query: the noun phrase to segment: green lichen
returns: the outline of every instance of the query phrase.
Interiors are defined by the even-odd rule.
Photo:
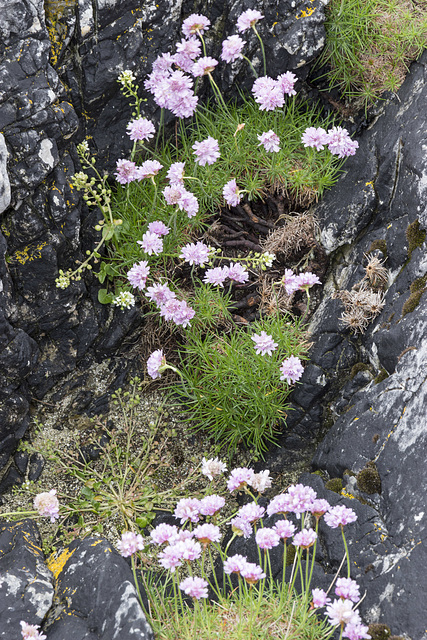
[[[380,370],[379,374],[375,377],[374,382],[374,384],[377,384],[381,382],[387,378],[388,376],[389,378],[389,374],[383,366]]]
[[[368,633],[371,637],[372,640],[390,640],[391,632],[390,628],[386,624],[380,623],[371,623],[368,629]]]
[[[417,219],[407,226],[406,233],[406,237],[408,244],[407,253],[408,251],[408,259],[410,259],[413,252],[416,248],[421,247],[425,240],[426,236],[426,230],[422,229],[419,224],[419,220]]]
[[[357,487],[362,491],[370,495],[377,493],[380,494],[381,492],[381,479],[375,464],[374,462],[370,462],[357,475]]]
[[[343,482],[341,478],[332,478],[327,482],[325,484],[325,488],[336,493],[341,493],[341,491],[343,487]]]
[[[369,254],[373,252],[378,250],[382,252],[384,259],[386,259],[388,255],[386,240],[384,239],[377,239],[372,242],[367,252]]]

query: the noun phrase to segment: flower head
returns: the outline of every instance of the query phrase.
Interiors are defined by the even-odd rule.
[[[314,274],[310,272],[304,272],[297,275],[295,283],[298,284],[298,288],[308,290],[312,286],[316,284],[322,284],[318,277]]]
[[[341,598],[348,599],[355,603],[360,600],[360,593],[359,586],[356,581],[355,581],[350,578],[346,578],[342,577],[337,579],[335,590],[335,594]]]
[[[237,206],[241,200],[241,196],[235,178],[226,183],[223,189],[223,196],[226,202],[231,206]]]
[[[137,168],[137,175],[138,181],[148,177],[153,177],[158,174],[158,173],[163,166],[161,163],[156,160],[145,160],[141,166]]]
[[[160,315],[165,318],[166,321],[172,320],[176,325],[185,327],[190,325],[190,320],[195,316],[195,311],[189,306],[185,300],[170,299],[164,304],[160,306]]]
[[[264,17],[260,12],[256,10],[248,9],[242,13],[239,17],[237,21],[237,27],[239,32],[243,32],[252,27],[260,20],[264,18]]]
[[[170,230],[171,229],[161,221],[157,220],[148,224],[148,231],[155,234],[159,236],[165,236],[169,234]]]
[[[275,530],[271,528],[264,527],[259,529],[256,533],[255,539],[258,546],[262,549],[270,549],[278,545],[280,541],[280,537]]]
[[[277,135],[273,130],[269,130],[268,132],[264,132],[257,136],[260,142],[258,146],[263,146],[267,152],[278,152],[280,149],[280,139]]]
[[[294,90],[294,86],[297,80],[297,78],[292,72],[288,71],[278,76],[277,81],[283,92],[287,95],[296,95],[296,91]]]
[[[296,529],[295,525],[288,520],[280,520],[275,523],[273,527],[277,534],[281,539],[286,540],[290,538],[294,535]]]
[[[194,536],[203,544],[208,544],[211,542],[219,542],[221,538],[221,533],[219,527],[213,524],[209,523],[204,523],[206,524],[198,525],[194,530]]]
[[[323,150],[324,146],[328,143],[328,135],[323,128],[308,127],[304,132],[301,140],[305,147],[310,147],[314,148],[318,151]]]
[[[156,379],[161,377],[160,368],[166,364],[166,358],[163,354],[163,350],[155,350],[149,357],[147,361],[147,371],[151,378]]]
[[[313,600],[312,601],[313,607],[316,608],[324,607],[327,603],[331,602],[330,598],[329,598],[324,590],[316,588],[315,587],[312,591]]]
[[[245,41],[237,35],[232,35],[222,42],[222,48],[221,59],[227,63],[233,62],[237,59],[244,57],[241,52],[245,44]]]
[[[158,306],[165,304],[168,300],[176,298],[176,294],[165,284],[157,283],[147,288],[147,298],[153,302]]]
[[[246,582],[250,584],[254,584],[260,580],[266,577],[266,575],[259,566],[254,563],[247,562],[240,574],[245,578]]]
[[[236,262],[231,265],[227,267],[223,267],[224,270],[227,270],[227,276],[229,279],[239,283],[245,283],[249,279],[249,275],[245,267],[244,267],[239,263]]]
[[[128,557],[136,553],[136,551],[144,549],[144,542],[142,536],[133,532],[123,532],[122,535],[121,540],[117,543],[117,547],[120,553],[124,557]]]
[[[239,536],[243,536],[248,539],[252,534],[252,527],[250,522],[246,519],[239,516],[237,516],[230,521],[233,533]]]
[[[212,481],[214,476],[218,476],[225,472],[227,468],[226,464],[220,461],[218,457],[211,459],[207,460],[203,456],[201,473],[207,477],[208,479]]]
[[[230,492],[244,488],[248,483],[249,485],[254,474],[253,469],[245,468],[237,468],[232,470],[229,478],[227,482],[227,487]]]
[[[259,505],[254,502],[249,503],[244,505],[238,510],[237,517],[241,518],[246,521],[252,524],[262,518],[265,512],[265,508]]]
[[[202,266],[209,258],[210,248],[206,245],[200,241],[196,243],[190,243],[182,247],[180,257],[182,258],[191,265]]]
[[[159,553],[158,558],[159,562],[163,568],[168,569],[173,573],[178,566],[179,568],[182,564],[182,552],[180,548],[177,544],[170,544],[163,550]]]
[[[288,384],[292,384],[299,380],[302,375],[304,370],[302,365],[300,359],[294,356],[290,356],[290,357],[284,360],[280,368],[281,375],[279,380],[285,380]]]
[[[206,56],[201,58],[194,63],[191,69],[191,72],[194,77],[200,77],[208,74],[212,72],[218,64],[218,61],[210,57]]]
[[[288,295],[291,296],[299,287],[298,281],[296,276],[291,269],[286,269],[281,279],[281,283],[285,288]]]
[[[196,523],[199,521],[200,509],[200,501],[195,498],[182,498],[177,504],[174,513],[175,517],[180,519],[182,525],[186,520],[190,520],[191,522]]]
[[[207,164],[212,165],[220,156],[219,145],[217,140],[210,136],[204,140],[199,142],[195,142],[192,146],[194,153],[196,157],[196,163],[204,167]]]
[[[273,339],[272,336],[268,335],[264,330],[259,334],[254,334],[251,338],[255,343],[254,347],[257,354],[266,355],[272,355],[272,352],[277,349],[278,345]]]
[[[135,163],[131,161],[123,159],[118,159],[116,165],[116,169],[115,176],[118,182],[123,185],[128,184],[138,178],[138,171]]]
[[[300,547],[304,549],[308,549],[309,547],[313,546],[317,538],[317,533],[312,529],[302,529],[301,531],[295,534],[292,544],[295,546]]]
[[[122,85],[123,86],[131,85],[134,81],[135,82],[136,78],[132,71],[130,70],[125,70],[119,75],[118,80]]]
[[[129,281],[132,286],[141,290],[145,288],[147,278],[150,272],[150,268],[147,261],[141,261],[138,263],[134,263],[133,267],[127,272],[127,277]]]
[[[206,496],[200,500],[200,514],[206,516],[211,516],[216,514],[225,504],[225,499],[221,496],[215,494]]]
[[[203,34],[209,28],[210,24],[210,20],[206,17],[202,15],[198,14],[192,14],[182,22],[182,31],[185,37],[189,38],[194,35],[199,34]]]
[[[155,233],[149,232],[151,231],[146,231],[143,235],[142,240],[137,242],[142,248],[145,253],[158,255],[163,251],[163,242],[161,238]]]
[[[341,625],[346,625],[350,623],[356,624],[360,622],[360,617],[358,612],[353,609],[353,603],[349,600],[340,599],[334,601],[328,605],[325,613],[328,617],[328,621],[332,626]]]
[[[262,110],[271,111],[277,108],[281,108],[285,102],[284,93],[279,83],[275,80],[267,76],[256,78],[252,90],[255,100],[259,105],[259,109]]]
[[[278,513],[285,514],[292,511],[291,497],[287,494],[279,494],[274,497],[269,504],[267,508],[267,512],[269,516]]]
[[[299,483],[289,487],[287,492],[289,497],[289,510],[299,516],[306,511],[310,511],[313,503],[317,496],[316,492],[310,487]]]
[[[355,522],[357,519],[357,515],[352,509],[348,508],[343,505],[336,505],[338,506],[331,507],[328,512],[324,514],[324,519],[327,525],[332,528],[336,528],[339,526],[344,526],[347,524]]]
[[[53,522],[59,518],[59,502],[56,496],[56,489],[52,489],[48,492],[43,492],[35,496],[33,503],[34,507],[38,512],[40,516],[50,517],[50,521]]]
[[[359,146],[357,141],[353,141],[350,137],[347,130],[340,127],[334,126],[332,129],[328,130],[328,138],[327,142],[329,151],[340,158],[346,157],[350,155],[355,155],[356,150]]]
[[[208,585],[207,581],[202,578],[198,577],[193,577],[189,576],[182,581],[179,585],[179,587],[183,592],[195,599],[206,598],[208,597]]]
[[[206,270],[204,275],[203,282],[214,285],[222,287],[224,286],[224,282],[228,276],[228,267],[214,267]]]
[[[170,167],[166,175],[167,179],[169,180],[171,184],[176,184],[174,183],[183,184],[184,182],[184,174],[185,162],[174,162]]]
[[[250,484],[258,493],[262,493],[268,488],[272,486],[272,480],[269,476],[270,473],[269,470],[265,470],[254,474],[251,479]]]
[[[113,298],[112,303],[113,305],[118,306],[123,310],[132,308],[135,304],[135,298],[133,294],[127,291],[123,291]]]
[[[40,629],[39,625],[30,625],[24,621],[20,621],[21,628],[22,640],[46,640],[47,636],[36,630]]]
[[[147,140],[153,137],[155,132],[155,128],[152,122],[145,118],[141,117],[129,122],[127,126],[127,131],[132,141],[140,141]]]
[[[247,559],[243,556],[239,554],[235,554],[235,555],[228,558],[224,562],[224,572],[227,574],[235,573],[240,574],[244,569],[247,563]]]
[[[174,525],[170,525],[166,523],[161,523],[150,532],[150,537],[152,542],[157,545],[162,545],[165,541],[169,543],[174,541],[178,534],[178,528]]]
[[[343,632],[343,638],[347,638],[350,640],[370,640],[371,636],[368,634],[369,628],[365,626],[360,622],[351,622],[346,625]]]

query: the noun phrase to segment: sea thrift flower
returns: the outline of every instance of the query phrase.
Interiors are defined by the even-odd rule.
[[[200,41],[193,37],[189,39],[182,39],[180,43],[177,44],[177,53],[173,56],[175,64],[186,72],[191,72],[195,59],[201,54],[201,45]]]
[[[199,210],[199,206],[197,198],[190,191],[184,190],[183,194],[178,202],[179,209],[186,211],[188,217],[191,218],[195,216]]]
[[[267,513],[269,516],[277,513],[286,514],[292,510],[291,499],[288,494],[279,494],[272,499],[267,508]]]
[[[314,516],[318,519],[327,512],[330,508],[330,504],[324,499],[315,499],[309,509]]]
[[[161,367],[166,364],[166,359],[164,355],[162,350],[155,350],[149,357],[147,361],[147,369],[148,373],[152,379],[156,379],[162,376],[159,371]]]
[[[209,256],[210,248],[202,242],[198,242],[196,243],[190,243],[182,247],[180,256],[178,257],[182,258],[191,265],[196,265],[201,266],[209,260]]]
[[[293,272],[293,271],[289,269],[285,269],[285,271],[281,279],[281,284],[285,286],[286,291],[289,296],[293,294],[299,287],[297,280],[297,276]]]
[[[187,192],[183,184],[174,183],[169,186],[166,186],[162,192],[165,199],[168,205],[174,205],[179,203],[181,199]]]
[[[247,562],[245,566],[241,572],[241,575],[245,578],[246,582],[250,584],[254,584],[260,580],[266,577],[266,575],[259,566],[254,563]]]
[[[299,289],[304,289],[307,291],[312,286],[316,284],[322,284],[318,277],[314,274],[310,272],[305,272],[297,275],[296,280]]]
[[[283,106],[285,101],[284,95],[283,91],[277,81],[267,76],[256,78],[252,90],[255,100],[259,105],[259,109],[270,111]]]
[[[313,503],[317,496],[316,492],[311,487],[300,484],[290,486],[287,492],[290,499],[290,510],[298,516],[306,511],[310,511]]]
[[[265,470],[254,474],[251,479],[250,484],[258,493],[263,493],[266,489],[271,487],[272,483],[272,479],[269,476],[269,470]]]
[[[156,220],[148,224],[148,231],[155,234],[159,236],[165,236],[169,234],[170,230],[171,229],[161,221]]]
[[[195,316],[195,311],[189,306],[185,300],[169,299],[164,305],[160,305],[160,315],[165,318],[166,321],[173,321],[176,325],[185,327],[190,325],[190,320]]]
[[[117,543],[117,547],[120,553],[124,557],[128,557],[136,553],[136,551],[144,549],[144,542],[142,536],[133,532],[123,532],[122,535],[121,540]]]
[[[230,523],[232,530],[236,535],[241,536],[243,535],[245,538],[249,538],[252,534],[252,527],[249,521],[242,517],[237,516],[231,520]]]
[[[347,638],[350,640],[370,640],[371,636],[368,633],[369,627],[365,626],[359,622],[351,622],[346,625],[343,632],[343,638]]]
[[[235,554],[235,555],[228,558],[224,561],[224,572],[227,574],[235,573],[240,574],[247,564],[247,559],[243,556],[239,554]]]
[[[309,547],[313,546],[317,538],[317,533],[312,529],[302,529],[301,531],[295,534],[292,544],[295,546],[300,547],[304,549],[308,549]]]
[[[211,542],[219,542],[221,538],[221,533],[219,527],[213,524],[206,523],[196,527],[194,530],[194,536],[203,544],[208,544]]]
[[[241,197],[239,193],[239,189],[235,179],[233,179],[226,183],[223,189],[223,196],[226,202],[231,206],[236,206],[241,202]]]
[[[339,526],[344,526],[357,520],[357,515],[353,510],[342,505],[336,505],[338,506],[331,507],[328,512],[324,514],[324,519],[327,525],[332,528],[336,528]]]
[[[290,357],[285,360],[284,361],[281,366],[280,369],[281,374],[280,379],[285,381],[289,384],[293,384],[300,379],[302,375],[304,370],[301,363],[300,359],[291,355]]]
[[[207,164],[212,165],[220,156],[219,145],[217,140],[210,136],[204,140],[199,142],[195,142],[192,146],[193,152],[196,157],[196,163],[201,166],[205,166]]]
[[[203,57],[196,61],[191,68],[191,72],[194,77],[200,77],[208,74],[212,72],[218,64],[218,61],[212,58],[207,56],[208,57]]]
[[[297,78],[292,72],[288,71],[278,76],[277,81],[279,85],[283,92],[287,95],[296,95],[296,91],[294,90],[294,86],[297,80]]]
[[[153,177],[158,174],[158,173],[163,166],[161,163],[156,160],[146,160],[141,166],[137,168],[137,173],[138,181],[148,177]]]
[[[122,291],[112,300],[112,304],[116,306],[120,306],[121,310],[132,308],[135,304],[135,298],[132,293],[126,291]]]
[[[225,504],[225,499],[221,496],[214,494],[205,497],[200,500],[200,514],[206,516],[211,516],[216,514]]]
[[[33,503],[35,509],[38,511],[39,515],[46,517],[49,517],[52,523],[59,518],[59,502],[56,496],[56,491],[57,490],[53,489],[48,492],[43,492],[35,496]]]
[[[209,28],[210,24],[210,20],[206,17],[202,15],[198,14],[192,14],[182,22],[182,31],[185,37],[189,38],[194,35],[199,34],[203,34]]]
[[[260,529],[256,532],[255,540],[258,546],[262,549],[270,549],[277,546],[280,541],[280,537],[274,529],[265,527]]]
[[[171,184],[184,184],[184,174],[185,162],[176,162],[171,165],[166,175],[167,179],[169,180]]]
[[[357,582],[349,578],[338,578],[336,583],[335,590],[335,594],[341,598],[348,599],[355,603],[360,600],[360,591]]]
[[[163,251],[163,242],[161,238],[155,233],[148,231],[143,234],[142,240],[137,242],[141,247],[145,253],[158,255]]]
[[[262,518],[265,512],[265,508],[253,502],[250,502],[240,508],[236,516],[250,523],[253,523]]]
[[[39,625],[30,625],[24,621],[20,621],[21,628],[22,640],[46,640],[47,636],[36,630],[40,628]]]
[[[147,298],[159,306],[160,305],[165,304],[168,300],[176,298],[176,294],[172,291],[170,289],[166,284],[161,284],[157,283],[147,288]]]
[[[228,276],[228,269],[221,267],[215,267],[206,270],[204,275],[203,282],[214,285],[222,287],[224,286],[224,282]]]
[[[328,148],[332,154],[337,155],[340,159],[351,155],[355,155],[356,150],[359,146],[357,141],[353,141],[350,137],[346,129],[336,126],[329,130],[328,131]]]
[[[177,504],[174,512],[174,516],[179,519],[182,525],[186,520],[190,520],[191,522],[196,523],[199,521],[200,507],[200,500],[193,498],[182,498]]]
[[[170,525],[166,523],[161,523],[150,532],[150,537],[152,542],[157,545],[161,545],[165,542],[170,542],[174,541],[178,534],[178,528],[174,525]]]
[[[202,466],[201,473],[207,477],[208,479],[212,481],[214,476],[218,476],[225,472],[227,468],[226,464],[219,460],[218,456],[217,458],[207,460],[203,456],[202,462]]]
[[[167,546],[164,550],[159,553],[158,558],[159,562],[163,568],[168,569],[173,573],[178,566],[179,568],[182,564],[182,554],[180,548],[176,544],[172,544]]]
[[[284,540],[291,538],[294,534],[296,530],[295,525],[288,520],[280,520],[274,524],[273,528],[276,532],[279,537]]]
[[[262,355],[272,355],[272,352],[277,349],[278,345],[273,339],[272,336],[268,335],[264,330],[259,334],[255,334],[250,338],[254,341],[255,345],[254,345],[256,353]]]
[[[241,52],[246,42],[237,35],[232,35],[222,42],[222,48],[221,59],[227,63],[233,62],[237,59],[244,57]]]
[[[345,625],[349,623],[360,623],[360,617],[358,612],[353,610],[353,603],[349,600],[338,599],[328,605],[325,613],[328,617],[328,621],[332,626],[341,625]]]
[[[141,117],[129,122],[127,126],[127,131],[132,141],[140,141],[147,140],[153,137],[155,132],[155,128],[152,122],[145,118]]]
[[[314,608],[318,608],[323,607],[328,603],[332,601],[330,599],[327,595],[325,591],[321,589],[315,588],[316,589],[312,589],[312,594],[313,598],[312,603]]]
[[[268,131],[256,136],[260,142],[258,146],[264,146],[264,149],[268,152],[278,152],[280,149],[280,139],[277,135],[273,130]]]
[[[180,541],[175,545],[179,551],[183,560],[190,562],[199,558],[200,558],[202,552],[202,548],[199,542],[197,542],[187,537],[183,540]]]
[[[250,483],[254,473],[253,469],[245,468],[237,468],[232,470],[229,478],[227,482],[227,487],[230,492],[236,490],[240,490]]]
[[[224,267],[224,269],[227,269],[227,277],[230,279],[239,283],[245,283],[249,279],[249,275],[246,269],[239,263],[234,263],[228,267]]]
[[[129,281],[132,286],[141,290],[145,288],[146,284],[146,281],[150,271],[150,268],[147,261],[142,261],[138,263],[134,263],[133,267],[127,272],[127,277]]]
[[[208,597],[208,585],[207,581],[199,577],[193,577],[189,576],[182,581],[179,585],[179,587],[183,592],[195,599],[206,598]]]
[[[135,163],[131,161],[123,159],[118,159],[116,165],[116,169],[115,176],[118,182],[123,185],[128,184],[133,181],[138,177],[138,173],[137,168]]]
[[[308,127],[304,132],[301,139],[305,147],[312,147],[319,151],[324,149],[324,147],[328,142],[328,135],[323,128]]]
[[[264,17],[260,12],[256,10],[248,9],[242,13],[239,17],[237,21],[237,27],[239,32],[243,32],[252,27],[260,20],[264,18]]]

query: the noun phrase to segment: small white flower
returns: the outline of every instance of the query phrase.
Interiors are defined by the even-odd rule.
[[[135,298],[133,294],[129,292],[123,291],[125,292],[121,292],[113,299],[112,304],[119,306],[122,310],[126,308],[129,309],[135,305]]]
[[[125,70],[119,75],[118,80],[123,86],[125,86],[134,82],[135,82],[136,78],[132,71],[130,70]]]
[[[211,459],[207,460],[204,457],[202,461],[202,466],[201,473],[206,476],[212,481],[214,476],[220,475],[221,473],[225,472],[227,468],[225,464],[223,463],[216,457],[215,459]]]

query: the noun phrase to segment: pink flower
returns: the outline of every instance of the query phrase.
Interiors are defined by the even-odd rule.
[[[239,32],[243,32],[252,27],[256,24],[256,22],[264,18],[264,17],[260,12],[256,10],[248,9],[242,13],[239,17],[237,21],[237,27]]]
[[[288,539],[294,535],[296,529],[295,525],[288,520],[278,520],[273,527],[279,537],[284,540]]]
[[[155,160],[146,160],[141,166],[137,168],[137,175],[138,181],[148,177],[153,177],[158,174],[158,173],[163,166],[161,163]]]
[[[207,581],[199,577],[193,577],[189,576],[182,581],[179,585],[179,587],[183,592],[195,599],[206,598],[208,597],[208,585]]]
[[[179,551],[183,560],[190,562],[196,560],[201,557],[202,549],[200,543],[195,541],[190,538],[186,538],[183,540],[181,540],[175,545]]]
[[[203,34],[209,28],[210,24],[210,20],[206,17],[202,15],[198,14],[192,14],[182,22],[182,31],[187,38],[197,34]]]
[[[166,322],[172,320],[176,325],[185,327],[190,325],[190,320],[195,316],[195,311],[189,306],[185,300],[169,299],[166,303],[160,306],[160,315],[165,318]]]
[[[316,492],[311,487],[300,484],[292,485],[288,488],[288,493],[290,500],[290,510],[298,516],[306,511],[310,511],[313,503],[317,496]]]
[[[169,180],[171,184],[184,184],[184,174],[185,162],[174,162],[170,167],[166,175],[167,179]]]
[[[190,243],[182,247],[180,256],[178,257],[182,258],[191,265],[196,265],[201,266],[209,260],[209,256],[210,248],[202,242],[198,242],[196,243]]]
[[[309,547],[313,546],[317,538],[317,533],[312,529],[302,529],[301,531],[295,534],[292,544],[295,546],[300,547],[304,549],[308,549]]]
[[[226,202],[231,206],[236,206],[241,202],[241,197],[239,193],[239,189],[235,179],[233,179],[226,183],[223,189],[223,196]]]
[[[217,513],[225,504],[225,499],[221,496],[214,494],[205,497],[200,500],[200,514],[206,516],[211,516]]]
[[[53,489],[48,492],[43,492],[35,496],[33,503],[34,507],[38,512],[40,516],[50,517],[50,521],[53,523],[57,519],[59,518],[59,502],[56,496],[56,491],[57,490]]]
[[[228,278],[239,283],[245,283],[249,279],[249,275],[246,269],[239,263],[233,263],[232,265],[227,267],[223,267],[224,271],[226,269]]]
[[[204,275],[203,282],[214,285],[222,287],[224,286],[224,282],[228,276],[228,269],[221,267],[215,267],[206,270]]]
[[[142,248],[145,253],[158,255],[163,251],[163,242],[161,238],[155,233],[148,231],[143,234],[142,240],[137,242]]]
[[[260,529],[256,532],[255,540],[258,546],[262,549],[270,549],[277,546],[280,541],[280,537],[274,529],[265,527]]]
[[[332,129],[328,130],[328,148],[332,154],[337,155],[340,159],[351,155],[355,155],[356,150],[359,146],[357,141],[353,141],[350,137],[346,129],[334,126]]]
[[[254,474],[251,479],[250,484],[258,493],[262,493],[268,488],[272,486],[272,480],[269,476],[269,470],[265,470]]]
[[[118,159],[116,165],[116,169],[115,176],[118,182],[123,185],[128,184],[136,179],[138,175],[137,172],[137,168],[134,162],[123,159]]]
[[[150,268],[147,261],[141,261],[138,263],[134,263],[133,267],[127,272],[127,277],[130,283],[133,287],[141,290],[145,288],[146,284],[146,281],[150,271]]]
[[[293,271],[289,269],[285,269],[284,275],[282,277],[281,282],[285,287],[287,293],[290,297],[299,287],[297,280],[297,276],[293,272]]]
[[[253,502],[251,502],[242,506],[237,513],[237,517],[241,518],[246,521],[252,524],[259,520],[264,515],[265,511],[264,507],[261,506]]]
[[[315,588],[316,589],[312,589],[312,594],[313,598],[312,603],[314,608],[318,608],[323,607],[328,603],[331,602],[330,598],[329,598],[324,590]]]
[[[140,534],[136,534],[132,532],[123,532],[122,535],[121,540],[117,543],[117,547],[120,553],[124,557],[128,557],[134,554],[136,551],[144,549],[144,542],[142,537]]]
[[[249,538],[252,534],[252,526],[248,520],[239,516],[237,516],[230,521],[232,530],[236,535],[241,536],[243,535],[245,538]]]
[[[178,202],[179,209],[186,211],[188,217],[190,218],[194,217],[197,213],[199,209],[199,205],[196,197],[190,192],[184,189],[183,194]]]
[[[303,367],[299,358],[291,356],[284,360],[280,368],[281,375],[279,380],[284,380],[289,384],[293,384],[300,379],[304,371]]]
[[[140,118],[130,121],[127,126],[127,131],[132,141],[138,141],[147,140],[153,137],[155,132],[155,128],[152,122],[145,118],[141,117]]]
[[[170,572],[174,572],[176,568],[182,566],[182,554],[180,549],[177,544],[172,544],[167,546],[164,550],[159,553],[158,558],[159,562],[163,568],[172,570]]]
[[[221,533],[219,527],[213,524],[206,523],[196,527],[194,530],[194,536],[203,544],[207,544],[211,542],[219,542],[221,538]]]
[[[330,504],[324,499],[315,499],[309,509],[314,516],[318,519],[327,512],[330,508]]]
[[[350,623],[356,624],[360,622],[360,617],[357,611],[353,610],[353,603],[349,600],[338,599],[328,605],[325,613],[328,617],[328,621],[332,626],[341,625],[346,625]]]
[[[232,35],[222,42],[222,48],[221,59],[227,63],[233,62],[237,59],[244,57],[241,52],[243,47],[246,43],[237,35]]]
[[[335,590],[335,594],[341,598],[348,599],[355,603],[360,600],[360,591],[357,582],[349,578],[338,578],[336,583]]]
[[[305,147],[313,147],[318,151],[323,150],[324,146],[328,143],[328,135],[323,128],[308,127],[304,132],[301,139]]]
[[[170,525],[166,523],[161,523],[150,532],[150,536],[153,543],[157,545],[160,545],[165,542],[170,542],[174,541],[178,534],[178,528],[174,525]]]
[[[218,476],[225,472],[227,468],[226,464],[222,462],[217,458],[207,460],[203,456],[201,473],[207,477],[208,479],[212,481],[214,476]]]
[[[237,468],[232,470],[229,478],[227,482],[227,487],[230,492],[244,488],[248,483],[249,485],[254,474],[254,470],[247,468]]]
[[[166,186],[162,192],[168,205],[174,205],[179,203],[181,199],[187,192],[183,184],[183,183],[174,183],[169,186]]]
[[[267,508],[267,513],[269,516],[277,513],[286,514],[292,510],[291,499],[288,494],[279,494],[272,499]]]
[[[368,634],[369,628],[361,624],[361,622],[351,622],[346,625],[343,632],[343,638],[347,638],[350,640],[370,640],[371,636]]]
[[[284,94],[278,82],[268,76],[264,76],[256,79],[253,85],[252,90],[255,100],[259,105],[259,109],[270,111],[283,106],[285,101]]]
[[[247,564],[247,559],[240,554],[236,554],[230,557],[224,561],[224,572],[227,574],[235,573],[239,574],[243,571]]]
[[[30,625],[24,621],[20,621],[21,628],[22,640],[46,640],[47,636],[36,630],[40,628],[39,625]]]
[[[199,142],[195,142],[192,146],[194,153],[196,157],[196,163],[201,166],[205,166],[207,164],[212,165],[220,156],[219,145],[217,140],[210,136],[204,140]]]
[[[147,369],[148,373],[152,379],[156,379],[162,376],[159,371],[161,367],[166,364],[166,359],[164,355],[162,350],[155,350],[149,357],[147,361]]]
[[[168,227],[161,221],[156,220],[148,224],[148,231],[155,234],[159,236],[165,236],[169,234],[170,228]]]
[[[273,130],[269,130],[268,132],[264,132],[257,136],[260,142],[258,146],[264,146],[264,149],[268,152],[278,152],[280,149],[280,139],[277,135]]]
[[[200,501],[195,498],[182,498],[177,504],[174,512],[174,516],[180,519],[181,524],[188,520],[196,524],[199,520],[200,508]]]
[[[166,303],[168,300],[176,298],[176,294],[165,284],[157,283],[147,288],[147,298],[153,302],[158,306]]]
[[[241,572],[241,575],[245,578],[246,582],[250,584],[254,584],[260,580],[266,577],[266,575],[259,566],[254,563],[248,563],[248,561]]]
[[[201,50],[201,45],[200,41],[193,37],[188,40],[183,39],[177,46],[177,53],[173,56],[175,64],[187,73],[191,72],[194,62],[195,58],[199,57]]]
[[[207,56],[208,57],[203,57],[196,61],[191,68],[191,72],[194,77],[200,77],[208,74],[212,72],[218,64],[218,61],[212,58]]]
[[[294,85],[298,79],[292,72],[288,71],[278,76],[277,80],[283,92],[287,95],[296,95],[296,91],[294,89]]]
[[[255,343],[255,350],[257,354],[263,355],[272,355],[272,352],[277,349],[278,343],[274,342],[273,338],[264,331],[259,334],[254,334],[251,338]]]
[[[308,290],[312,286],[316,284],[322,284],[318,277],[314,274],[310,272],[305,272],[297,275],[295,283],[298,284],[298,288]]]
[[[324,518],[325,522],[328,526],[332,528],[336,528],[339,526],[344,526],[347,524],[355,522],[357,519],[357,515],[353,510],[342,505],[336,505],[338,506],[331,507],[327,513],[325,513]]]

